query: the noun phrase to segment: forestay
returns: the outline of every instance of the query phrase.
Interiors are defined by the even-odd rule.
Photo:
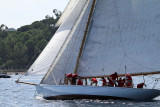
[[[127,73],[140,73],[155,72],[160,70],[160,14],[159,9],[160,11],[160,0],[97,0],[97,2],[95,10],[92,21],[93,22],[91,30],[88,36],[78,69],[78,75],[85,77],[101,76],[108,75],[115,72],[118,72],[118,74],[125,74],[125,65]]]

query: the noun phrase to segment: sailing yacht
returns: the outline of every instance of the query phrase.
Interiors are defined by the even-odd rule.
[[[61,17],[55,26],[59,28],[45,48],[28,70],[27,75],[34,77],[39,77],[39,83],[29,83],[27,84],[35,85],[38,94],[47,99],[93,99],[97,98],[101,99],[114,98],[130,99],[135,100],[151,100],[156,97],[160,95],[160,90],[156,89],[140,89],[136,88],[116,87],[111,87],[93,86],[85,85],[81,86],[75,85],[65,85],[65,75],[69,73],[79,74],[78,75],[83,78],[102,77],[108,77],[111,73],[117,72],[120,76],[124,76],[128,73],[134,76],[143,75],[156,74],[160,73],[160,11],[160,0],[70,0]],[[27,82],[18,80],[17,82],[22,83],[28,83]]]

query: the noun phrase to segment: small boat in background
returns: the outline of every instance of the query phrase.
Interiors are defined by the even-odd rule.
[[[7,72],[1,71],[0,74],[0,78],[11,78],[11,76],[7,75]]]
[[[0,74],[0,78],[10,78],[12,77],[6,74]]]

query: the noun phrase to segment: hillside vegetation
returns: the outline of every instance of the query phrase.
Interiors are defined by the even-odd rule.
[[[1,23],[0,30],[0,69],[7,68],[19,69],[22,68],[28,68],[33,62],[41,52],[51,38],[54,34],[56,32],[57,28],[54,27],[57,21],[61,15],[61,12],[56,10],[53,11],[55,18],[48,15],[43,20],[34,22],[30,25],[26,25],[21,27],[14,31],[14,29],[10,30],[6,25],[2,24]]]

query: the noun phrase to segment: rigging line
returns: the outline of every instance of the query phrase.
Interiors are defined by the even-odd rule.
[[[102,71],[101,71],[105,76],[104,69],[104,58],[103,58],[102,59]],[[102,58],[103,56],[102,54]]]
[[[144,65],[133,59],[127,56],[125,57],[127,57],[131,60],[142,66],[144,66],[144,67],[153,71],[157,71],[152,68],[150,68]]]
[[[105,75],[104,68],[105,59],[104,61],[105,58],[102,58],[106,56],[104,54],[103,56],[103,51],[102,52],[102,56],[101,54],[102,60],[102,71],[101,71],[103,75]],[[105,46],[104,44],[104,48],[105,50]],[[103,48],[101,49],[103,50]]]
[[[82,61],[80,61],[80,62],[85,69],[86,67],[87,72],[88,71],[93,77],[95,73],[91,72],[89,69],[89,67],[88,69]]]
[[[125,58],[125,56],[124,54],[119,68],[117,71],[118,72],[119,72],[123,62]]]
[[[55,72],[51,72],[55,83],[57,86],[58,84],[55,78],[54,73]]]
[[[118,27],[120,34],[122,42],[121,40],[122,44],[122,46],[124,54],[124,59],[125,57],[124,61],[125,59],[125,75],[127,71],[126,70],[126,52],[123,40],[122,33],[120,27],[120,20],[118,10],[117,4],[116,0],[114,0],[116,12],[116,15],[118,23]],[[126,39],[125,38],[125,40],[126,40]]]
[[[119,17],[117,4],[116,0],[114,0],[116,12],[116,16],[118,24],[118,28],[120,33],[121,38],[122,42],[121,40],[122,44],[124,55],[126,54],[124,45],[123,40],[122,33],[120,29],[120,18]]]
[[[143,78],[146,89],[147,89],[147,87],[144,76],[143,74]]]

